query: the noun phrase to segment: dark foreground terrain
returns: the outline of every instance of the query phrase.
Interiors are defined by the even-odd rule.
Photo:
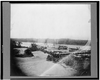
[[[23,76],[27,75],[28,76],[59,76],[57,77],[62,76],[89,76],[90,74],[90,59],[89,61],[87,57],[86,59],[88,60],[82,60],[82,58],[78,58],[81,56],[74,57],[76,56],[73,54],[71,54],[60,60],[59,62],[55,63],[52,61],[47,61],[47,58],[48,54],[44,54],[44,53],[40,51],[37,51],[33,52],[34,56],[32,57],[23,57],[25,58],[21,57],[16,57],[15,59],[17,63],[16,65],[18,69],[20,69],[19,73],[17,69],[17,72],[15,72],[19,74],[14,74],[20,76],[20,75]],[[16,71],[16,68],[15,69]]]
[[[46,76],[55,77],[59,77],[64,76],[62,77],[73,76],[90,76],[91,74],[91,51],[89,47],[85,47],[83,50],[82,46],[76,45],[69,45],[71,46],[64,44],[66,45],[59,44],[61,45],[56,44],[56,46],[46,46],[45,44],[43,45],[45,46],[34,43],[31,44],[30,47],[25,46],[21,46],[22,43],[20,42],[11,41],[11,72],[10,76],[32,76],[37,77],[35,76],[41,77]]]

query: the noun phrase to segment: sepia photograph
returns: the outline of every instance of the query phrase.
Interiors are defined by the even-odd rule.
[[[91,6],[92,5],[83,3],[83,4],[70,3],[68,4],[61,4],[59,3],[55,4],[41,3],[43,4],[38,3],[26,4],[19,4],[15,3],[17,4],[11,4],[11,9],[10,18],[11,16],[10,23],[10,76],[23,76],[42,77],[57,77],[82,76],[91,76]]]

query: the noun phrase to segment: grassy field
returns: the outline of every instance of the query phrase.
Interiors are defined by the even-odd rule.
[[[46,61],[47,54],[42,53],[44,52],[37,51],[33,53],[35,57],[30,57],[32,58],[28,57],[30,58],[17,58],[19,57],[16,58],[18,62],[18,66],[22,71],[23,72],[27,75],[31,76],[35,76],[33,75],[38,76],[41,74],[46,70],[48,69],[53,65],[55,64],[52,62]]]

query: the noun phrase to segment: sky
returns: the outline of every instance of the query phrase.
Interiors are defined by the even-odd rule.
[[[43,39],[47,38],[56,39],[62,38],[79,39],[90,39],[91,37],[91,20],[90,22],[91,16],[90,5],[88,4],[11,4],[11,34],[11,38],[45,38]]]

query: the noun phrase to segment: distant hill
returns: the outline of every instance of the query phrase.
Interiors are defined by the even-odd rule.
[[[37,40],[38,39],[28,38],[11,38],[11,40],[22,42],[36,42]]]
[[[84,45],[89,41],[87,40],[80,40],[68,39],[61,39],[57,42],[60,44],[64,44],[75,45]]]
[[[23,39],[19,38],[21,39],[17,38],[11,38],[12,40],[22,42],[34,42],[47,43],[59,44],[63,44],[76,45],[84,45],[89,41],[87,40],[81,40],[67,39],[63,39],[65,38],[61,39],[48,39],[50,38],[46,39],[40,39],[26,38],[21,38]],[[91,44],[90,43],[90,45],[91,45]]]

